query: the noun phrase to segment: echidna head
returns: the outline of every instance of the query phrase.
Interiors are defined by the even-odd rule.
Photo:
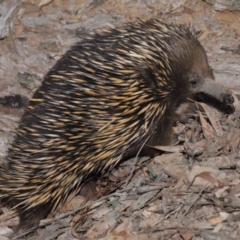
[[[227,113],[231,113],[235,110],[233,106],[234,100],[229,90],[227,90],[219,86],[214,80],[213,71],[209,65],[206,53],[204,49],[198,40],[196,32],[187,26],[184,25],[175,30],[179,37],[170,37],[166,41],[168,44],[168,48],[169,66],[171,66],[170,79],[174,87],[170,94],[176,100],[175,104],[178,104],[188,98],[198,101],[207,103],[214,106]]]
[[[182,25],[174,31],[178,33],[178,37],[172,37],[169,34],[169,39],[166,39],[167,44],[167,49],[169,61],[169,65],[171,66],[171,74],[170,76],[171,80],[175,86],[175,90],[179,93],[180,96],[186,95],[188,96],[199,91],[204,82],[210,80],[215,80],[211,69],[209,66],[207,57],[205,51],[200,43],[197,38],[197,36],[194,31],[186,26]]]

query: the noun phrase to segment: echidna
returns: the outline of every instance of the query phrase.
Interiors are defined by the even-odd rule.
[[[93,35],[89,35],[74,46],[64,55],[46,75],[42,84],[32,97],[22,117],[14,140],[0,172],[0,182],[1,200],[3,204],[14,207],[20,216],[20,226],[29,227],[35,225],[51,211],[56,210],[60,203],[64,203],[69,195],[79,187],[87,177],[94,173],[102,173],[112,168],[122,159],[146,143],[153,144],[168,144],[170,140],[173,118],[176,110],[188,97],[195,98],[201,97],[201,101],[212,101],[223,107],[226,112],[233,112],[233,99],[229,91],[219,87],[213,80],[214,78],[208,63],[205,51],[197,39],[197,34],[190,26],[182,25],[166,24],[155,19],[127,24],[119,28],[103,30]]]

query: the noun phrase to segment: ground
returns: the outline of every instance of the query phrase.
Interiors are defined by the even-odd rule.
[[[168,22],[193,24],[197,30],[202,30],[200,40],[205,48],[217,82],[234,92],[236,113],[226,116],[203,104],[197,106],[202,110],[193,115],[186,124],[179,124],[174,128],[179,140],[176,146],[161,148],[161,154],[153,159],[141,158],[134,167],[134,159],[124,162],[112,172],[98,179],[96,190],[89,197],[76,196],[55,215],[43,220],[40,228],[31,231],[27,236],[25,231],[14,235],[11,227],[17,225],[18,220],[9,209],[1,208],[0,223],[0,239],[149,239],[182,239],[186,240],[221,239],[240,239],[240,176],[239,171],[240,151],[240,108],[238,98],[240,91],[240,44],[240,5],[239,1],[209,0],[178,0],[140,0],[136,1],[130,0],[71,0],[67,1],[59,0],[1,0],[0,5],[0,118],[0,156],[3,158],[12,139],[12,134],[25,108],[13,107],[13,102],[7,105],[5,96],[18,94],[26,99],[30,98],[33,92],[40,84],[47,71],[73,43],[84,37],[85,33],[104,27],[118,26],[127,21],[134,21],[138,18],[156,17]],[[131,178],[126,178],[132,173]]]

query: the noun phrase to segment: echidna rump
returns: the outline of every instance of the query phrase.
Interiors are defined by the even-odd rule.
[[[183,25],[166,24],[155,19],[150,20],[127,24],[119,28],[103,30],[99,33],[87,37],[72,47],[55,65],[46,75],[42,84],[30,100],[16,132],[15,140],[9,150],[4,163],[0,171],[0,197],[3,204],[14,208],[20,216],[20,226],[29,227],[35,225],[51,211],[56,210],[60,203],[64,203],[69,195],[79,187],[87,177],[94,173],[102,173],[112,168],[122,159],[146,143],[151,144],[168,144],[170,140],[173,119],[176,109],[189,98],[198,99],[218,105],[226,112],[234,112],[233,99],[229,91],[218,86],[213,80],[214,78],[208,63],[205,51],[197,39],[197,35],[191,27]]]

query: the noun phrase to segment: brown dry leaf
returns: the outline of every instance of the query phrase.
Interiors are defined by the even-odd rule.
[[[216,198],[220,198],[221,197],[226,196],[226,193],[227,195],[230,188],[230,186],[225,186],[225,187],[217,189],[218,190],[214,191],[214,196],[215,194]]]
[[[184,124],[180,123],[178,123],[176,127],[173,127],[173,130],[175,134],[179,134],[184,132],[186,128],[186,126]]]
[[[50,4],[50,3],[54,1],[52,0],[41,0],[39,4],[37,5],[40,7]]]
[[[224,220],[219,216],[215,216],[217,217],[213,217],[208,220],[211,224],[218,224],[222,222]]]
[[[149,4],[147,4],[146,7],[152,11],[156,10],[155,9],[155,7]]]
[[[94,213],[93,213],[92,217],[91,215],[92,219],[97,220],[101,218],[107,214],[111,211],[111,208],[110,207],[107,207],[99,209]]]
[[[226,179],[226,174],[223,172],[213,168],[209,167],[202,167],[197,165],[196,164],[188,174],[188,179],[190,183],[199,186],[211,185],[218,184]]]
[[[161,155],[156,156],[154,159],[155,163],[161,164],[164,163],[168,163],[173,161],[178,162],[183,157],[183,153],[179,152],[175,152],[171,153],[165,153]]]
[[[31,13],[31,16],[38,16],[40,11],[40,7],[35,4],[29,3],[30,4],[25,4],[24,7],[25,9],[24,14],[28,14]],[[29,28],[28,29],[29,31]],[[33,31],[34,33],[34,30]]]
[[[184,240],[191,240],[195,235],[192,231],[188,230],[180,230],[180,234]]]
[[[149,204],[149,208],[148,206],[145,210],[142,211],[142,216],[143,214],[144,218],[147,218],[152,215],[152,213],[160,212],[162,209],[162,207],[160,205],[161,201],[156,201]]]
[[[221,217],[223,221],[228,219],[228,218],[232,215],[226,212],[220,212],[219,215],[220,213],[220,217]]]
[[[84,215],[81,211],[81,213],[75,215],[72,219],[72,223],[71,223],[73,235],[75,233],[75,229],[74,227],[84,216]],[[97,206],[93,204],[92,206],[91,204],[91,206],[86,209],[89,210],[93,209],[99,205],[97,205]],[[96,203],[100,205],[102,204],[102,202],[98,202]],[[76,208],[80,206],[78,206],[75,208],[73,209],[78,209]]]
[[[209,222],[210,223],[216,225],[214,229],[213,228],[213,232],[215,232],[216,233],[220,231],[223,226],[222,223],[228,219],[230,215],[229,213],[224,212],[220,212],[220,216],[213,217],[208,220]]]
[[[189,139],[193,136],[194,136],[193,132],[194,132],[192,128],[191,129],[187,129],[185,132],[186,141],[188,141],[188,139]]]
[[[25,28],[23,24],[19,24],[16,29],[15,33],[15,37],[17,37],[23,32]]]
[[[153,191],[147,192],[139,196],[137,200],[133,202],[131,208],[133,211],[141,209],[144,205],[145,206],[147,202],[155,196],[159,191],[160,190],[157,190]]]
[[[149,228],[147,227],[153,228],[159,221],[160,218],[161,220],[161,216],[160,214],[151,212],[151,215],[148,215],[148,217],[141,221],[140,224],[140,228]]]
[[[213,138],[214,136],[212,127],[207,122],[200,111],[199,110],[200,119],[203,131],[203,133],[206,139],[207,138]]]
[[[78,235],[77,237],[74,237],[74,233],[69,231],[65,231],[65,232],[57,237],[57,240],[79,240],[79,239]],[[76,233],[75,235],[77,235]]]
[[[230,192],[229,193],[230,196],[232,196],[239,193],[240,191],[240,184],[238,184],[232,187]]]
[[[214,176],[212,172],[202,172],[198,174],[194,177],[194,178],[191,184],[192,186],[192,183],[196,180],[194,179],[201,178],[203,180],[204,180],[209,183],[213,186],[220,188],[221,187],[228,185],[225,181],[221,181],[215,176]]]
[[[178,145],[176,146],[151,146],[151,147],[162,151],[169,152],[182,152],[184,151],[184,147],[182,145]]]
[[[185,149],[188,154],[189,155],[193,157],[199,155],[203,153],[206,147],[206,140],[201,140],[201,141],[194,143],[188,142],[190,141],[185,141],[184,146]]]
[[[240,144],[240,129],[232,127],[231,128],[227,137],[227,141],[225,142],[229,143],[232,149],[232,152],[235,153],[236,153],[238,148]]]
[[[188,225],[188,228],[191,229],[199,229],[203,230],[206,229],[210,230],[208,229],[213,229],[213,225],[210,223],[206,221],[204,222],[192,222],[191,224],[191,221]]]
[[[119,179],[121,179],[129,175],[129,166],[125,166],[123,167],[119,167],[115,169],[113,169],[113,170],[109,176],[109,179],[114,182],[119,181]]]
[[[75,197],[70,201],[63,205],[59,211],[59,212],[63,212],[76,209],[80,206],[86,201],[85,197],[81,196],[82,195],[78,195]]]
[[[66,232],[66,228],[69,228],[69,222],[65,219],[58,219],[58,221],[54,221],[54,224],[49,228],[39,229],[39,231],[38,235],[33,238],[35,240],[39,240],[54,239],[58,239],[58,235],[59,236],[65,232]]]
[[[77,234],[75,226],[76,226],[78,222],[80,222],[84,217],[85,219],[86,214],[85,216],[85,212],[81,212],[77,214],[72,218],[71,225],[71,234],[76,237],[78,237],[78,234]]]
[[[5,208],[1,208],[3,212],[4,213],[0,215],[0,219],[1,227],[9,226],[7,227],[16,226],[18,223],[18,217],[16,217],[16,213],[13,211],[9,211],[9,209]]]
[[[199,165],[202,167],[211,167],[212,169],[225,168],[230,168],[235,167],[232,160],[231,161],[232,156],[234,159],[235,155],[234,156],[228,155],[230,156],[223,156],[213,157],[209,157],[206,159],[207,161],[200,162]]]
[[[131,206],[132,202],[132,200],[127,200],[125,201],[120,201],[122,202],[119,201],[123,206],[119,208],[119,211],[120,213],[124,211],[130,206]]]
[[[63,0],[54,0],[54,5],[62,9],[63,7]]]
[[[122,223],[116,227],[113,231],[108,232],[108,233],[104,238],[100,238],[100,240],[116,240],[116,239],[120,240],[133,239],[134,235],[134,234],[130,233],[133,231],[132,228],[132,220],[131,222],[129,218],[121,218]]]
[[[178,180],[178,181],[174,188],[176,189],[180,189],[181,187],[185,185],[186,179],[188,179],[188,177],[186,173],[184,172],[179,173],[177,174]]]
[[[218,118],[219,113],[218,112],[216,109],[210,106],[203,103],[199,103],[204,109],[207,116],[208,116],[209,120],[211,123],[213,127],[216,132],[217,136],[222,136],[224,132],[223,131],[221,124]]]
[[[224,224],[220,223],[216,225],[212,232],[215,233],[219,233],[223,226],[223,225]]]
[[[105,232],[112,228],[112,227],[116,225],[119,217],[119,212],[117,211],[112,211],[105,215],[103,219],[96,222],[88,231],[85,236],[92,240],[97,238]],[[106,239],[108,239],[107,237]]]
[[[205,139],[203,139],[195,143],[196,146],[201,148],[205,148],[207,143]]]
[[[169,176],[177,180],[178,182],[176,186],[174,186],[178,188],[181,187],[184,183],[185,185],[184,181],[189,178],[188,177],[187,172],[188,174],[188,168],[186,164],[186,166],[182,166],[174,164],[175,163],[170,163],[164,168],[164,172]]]

